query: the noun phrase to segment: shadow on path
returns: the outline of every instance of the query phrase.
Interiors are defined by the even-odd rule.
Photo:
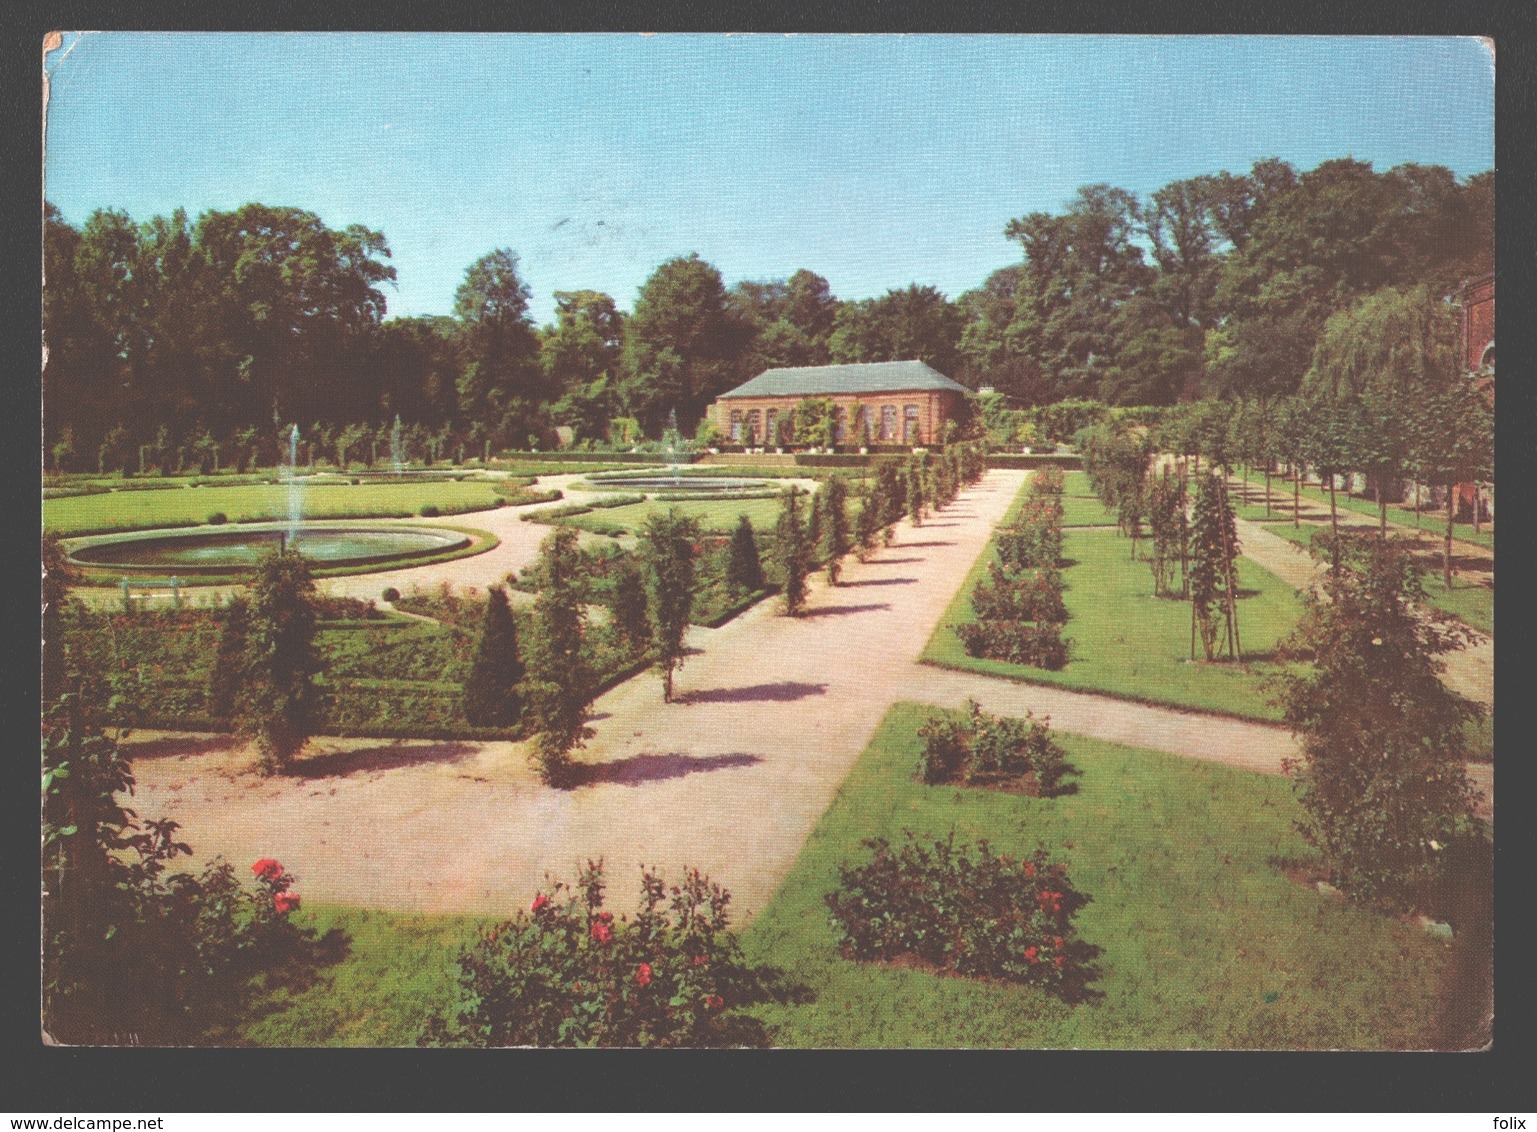
[[[800,618],[807,619],[820,617],[849,615],[856,613],[877,610],[883,610],[891,608],[890,603],[866,603],[864,604],[833,605],[807,609],[800,614]]]
[[[287,772],[291,777],[309,779],[345,776],[361,772],[391,770],[427,763],[456,763],[474,753],[475,745],[459,742],[443,742],[424,746],[385,746],[324,753],[295,760]]]
[[[913,564],[926,562],[927,558],[917,557],[907,557],[905,558],[872,558],[864,565],[879,566],[905,564]],[[903,544],[910,547],[915,544]]]
[[[236,740],[230,735],[217,734],[204,736],[188,735],[169,736],[137,742],[128,741],[122,744],[123,755],[132,761],[162,758],[198,756],[229,749]]]
[[[578,764],[572,767],[574,788],[605,783],[627,786],[637,786],[650,782],[679,778],[690,774],[753,765],[762,761],[761,756],[745,753],[736,753],[707,756],[696,756],[679,753],[646,753],[607,763],[595,764]]]
[[[899,545],[901,549],[910,549],[926,547],[946,547],[956,545],[952,542],[944,541],[917,541],[913,542],[903,542]]]
[[[839,588],[847,588],[911,584],[916,584],[918,579],[907,577],[898,577],[900,578],[873,579],[851,582],[839,582]]]
[[[813,696],[825,694],[827,685],[785,681],[777,683],[756,685],[737,688],[711,689],[687,692],[677,698],[677,702],[685,704],[713,703],[790,702]]]

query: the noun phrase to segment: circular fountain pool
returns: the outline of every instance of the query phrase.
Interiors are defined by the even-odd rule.
[[[289,538],[287,525],[263,525],[243,529],[120,536],[88,540],[70,550],[70,560],[79,566],[131,573],[171,574],[180,577],[218,576],[248,573],[261,555],[287,543],[322,567],[409,564],[411,560],[468,547],[472,539],[458,532],[434,528],[400,527],[352,527],[303,525],[296,540]]]

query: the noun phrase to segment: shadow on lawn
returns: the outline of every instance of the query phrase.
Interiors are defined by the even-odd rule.
[[[421,746],[392,745],[323,753],[298,759],[291,766],[288,773],[292,777],[308,779],[346,776],[362,772],[391,770],[428,763],[456,763],[474,752],[473,745],[459,742],[442,742]]]
[[[646,783],[683,777],[689,774],[753,765],[762,761],[761,756],[745,753],[737,753],[707,756],[696,756],[679,753],[644,753],[608,763],[594,764],[575,764],[572,768],[572,788],[607,783],[626,786],[638,786]]]
[[[828,685],[804,683],[791,681],[735,688],[710,689],[686,692],[677,697],[677,702],[685,704],[714,703],[790,702],[825,693]]]

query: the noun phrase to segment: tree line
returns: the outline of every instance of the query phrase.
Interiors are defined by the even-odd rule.
[[[412,452],[428,458],[527,445],[562,424],[581,438],[603,439],[616,419],[656,437],[672,416],[690,430],[716,396],[769,367],[917,358],[972,387],[991,386],[1020,406],[1091,397],[1114,404],[1164,405],[1201,395],[1265,397],[1295,392],[1331,317],[1383,288],[1424,286],[1437,296],[1492,268],[1493,172],[1461,180],[1441,166],[1401,165],[1382,173],[1346,157],[1302,173],[1283,161],[1172,182],[1145,199],[1108,185],[1084,186],[1058,213],[1033,212],[1005,224],[1023,257],[954,300],[919,282],[866,300],[839,300],[825,278],[803,267],[785,279],[726,284],[719,270],[695,254],[668,259],[644,282],[630,311],[597,290],[556,291],[554,322],[537,327],[516,251],[496,248],[467,267],[450,315],[387,318],[386,288],[396,277],[385,235],[356,224],[337,231],[306,210],[260,204],[136,221],[120,210],[99,209],[76,229],[50,204],[45,217],[46,445],[55,467],[82,471],[224,465],[276,459],[275,423],[298,422],[314,444],[333,451],[349,427],[352,458],[375,458],[397,414]]]

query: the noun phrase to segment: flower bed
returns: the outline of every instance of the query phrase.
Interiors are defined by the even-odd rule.
[[[1074,890],[1064,865],[1050,862],[1044,847],[1021,861],[993,851],[986,839],[977,841],[974,856],[967,845],[955,846],[953,836],[930,847],[920,845],[910,833],[899,851],[882,837],[863,842],[873,857],[863,864],[839,866],[839,889],[825,897],[835,924],[840,930],[842,955],[854,960],[914,963],[940,973],[1029,984],[1070,1001],[1082,999],[1086,985],[1098,972],[1090,965],[1100,949],[1077,938],[1072,919],[1091,898]]]
[[[926,743],[918,764],[916,778],[928,785],[951,783],[999,787],[1034,796],[1052,796],[1077,790],[1075,786],[1064,787],[1062,779],[1081,773],[1067,763],[1064,751],[1050,735],[1049,720],[1038,721],[1029,712],[1024,720],[984,714],[976,701],[968,698],[964,722],[948,714],[931,716],[917,733]]]
[[[1063,504],[1063,475],[1053,468],[1054,474],[1039,471],[1032,479],[1029,496],[1019,505],[1012,524],[999,530],[994,540],[998,561],[990,564],[991,583],[978,584],[972,593],[977,622],[953,627],[969,655],[1054,670],[1067,664],[1067,645],[1061,635],[1061,625],[1068,619],[1061,573]]]
[[[729,893],[692,868],[681,883],[669,886],[653,871],[642,869],[640,905],[633,918],[603,910],[602,864],[589,863],[574,887],[558,881],[535,896],[528,911],[486,929],[458,956],[457,1000],[448,1010],[428,1017],[417,1042],[425,1046],[544,1046],[694,1047],[762,1045],[766,1036],[752,1019],[731,1013],[759,996],[759,978],[744,962],[735,935],[726,927]]]

